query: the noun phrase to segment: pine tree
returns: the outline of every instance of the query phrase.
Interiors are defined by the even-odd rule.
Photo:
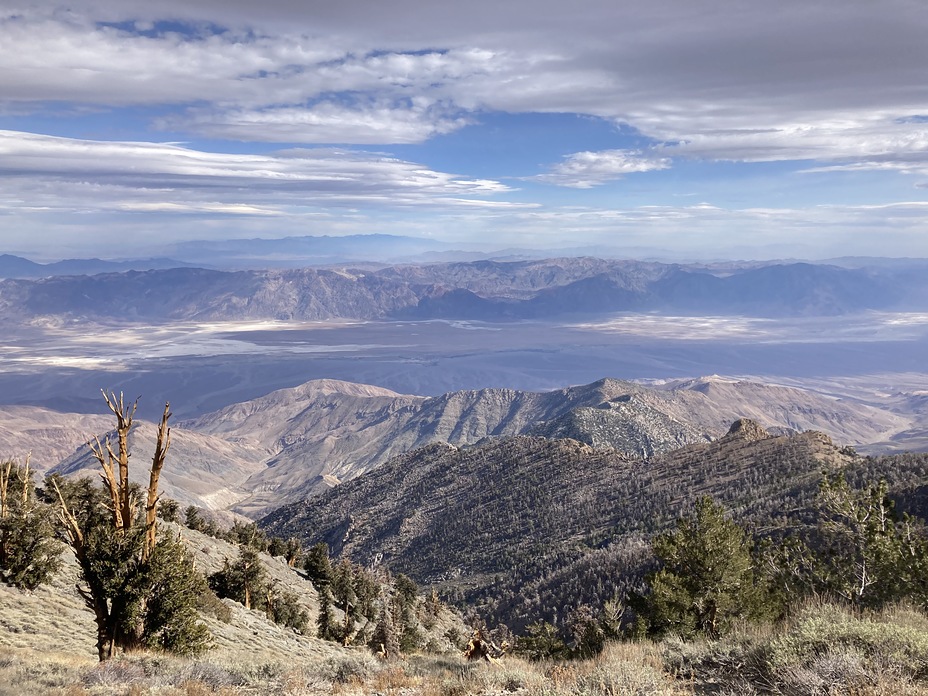
[[[825,476],[821,484],[817,505],[817,523],[808,543],[795,538],[768,555],[775,584],[782,594],[794,597],[800,594],[827,594],[861,607],[877,608],[892,601],[907,600],[928,606],[928,538],[923,525],[908,515],[897,516],[885,480],[858,490],[850,487],[842,474],[833,477]]]
[[[651,545],[662,567],[650,576],[650,593],[644,603],[644,611],[651,631],[658,634],[672,632],[687,638],[701,633],[715,638],[725,631],[733,619],[760,616],[765,610],[762,589],[755,580],[751,541],[743,528],[725,517],[724,509],[707,496],[696,502],[693,515],[679,519],[675,530],[658,536]]]
[[[170,523],[180,523],[179,512],[179,503],[175,500],[169,498],[161,500],[158,509],[158,516],[164,521]]]
[[[322,639],[329,640],[337,640],[337,628],[332,611],[332,603],[331,584],[333,572],[329,556],[327,543],[319,542],[306,553],[303,560],[303,567],[318,593],[319,613],[317,619],[317,636]]]
[[[301,633],[306,633],[310,620],[308,612],[300,603],[298,596],[294,593],[283,588],[275,581],[268,588],[266,592],[265,609],[266,615],[277,624],[294,629]]]
[[[398,574],[394,581],[396,605],[395,613],[399,625],[400,647],[404,653],[412,652],[418,648],[423,636],[418,629],[418,622],[416,609],[419,601],[417,584],[405,574]]]
[[[397,623],[394,610],[395,604],[389,584],[383,584],[381,590],[379,614],[369,646],[384,659],[393,660],[399,657],[401,649],[397,629]]]
[[[560,659],[568,656],[569,652],[568,648],[555,626],[547,622],[537,622],[528,626],[525,635],[519,637],[516,642],[516,652],[532,660],[545,660]]]
[[[159,648],[176,654],[197,655],[212,646],[212,638],[206,626],[200,622],[196,608],[202,597],[210,593],[205,577],[195,569],[192,557],[180,537],[166,534],[156,545],[150,561],[146,585],[149,591],[146,612],[144,640],[148,648]]]
[[[33,482],[28,460],[23,466],[16,465],[12,460],[0,463],[0,579],[8,584],[31,591],[40,585],[48,582],[60,566],[61,545],[55,539],[54,511],[50,506],[38,500]]]
[[[255,548],[243,545],[240,549],[238,558],[233,561],[226,559],[222,569],[211,575],[208,580],[209,585],[220,598],[229,598],[242,604],[245,608],[265,612],[268,618],[276,623],[293,628],[304,633],[309,626],[309,616],[296,594],[279,586],[276,581],[270,582],[266,569]]]
[[[220,598],[229,598],[240,603],[247,609],[265,607],[261,597],[266,594],[268,587],[268,579],[267,572],[256,550],[248,546],[241,546],[238,558],[233,563],[226,559],[223,568],[209,577],[209,585]]]
[[[355,574],[353,566],[347,559],[343,559],[333,569],[331,585],[331,592],[333,603],[343,613],[342,624],[337,632],[338,640],[345,646],[350,645],[354,637],[355,621],[358,614],[358,598],[355,592]]]
[[[332,598],[328,586],[325,589],[318,591],[319,611],[317,619],[317,637],[326,640],[338,640],[337,636],[338,628],[332,612]]]
[[[309,578],[313,583],[317,590],[321,592],[321,588],[326,588],[330,585],[332,577],[332,568],[327,544],[323,542],[319,542],[312,547],[304,556],[303,567]]]
[[[206,526],[205,522],[200,514],[199,510],[195,505],[190,505],[185,510],[185,518],[184,525],[188,528],[194,531],[203,532]]]

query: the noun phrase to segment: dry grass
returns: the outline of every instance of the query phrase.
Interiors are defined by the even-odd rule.
[[[199,696],[203,695],[280,694],[287,696],[464,696],[503,696],[517,693],[526,696],[595,696],[689,694],[691,690],[674,682],[662,672],[659,652],[653,644],[614,644],[595,660],[567,664],[535,663],[507,657],[502,664],[470,663],[458,656],[415,655],[403,662],[382,664],[362,650],[298,666],[277,664],[236,666],[146,654],[126,656],[101,664],[89,659],[66,656],[51,656],[23,650],[12,650],[0,654],[0,696],[37,696],[43,694],[118,696],[174,695]]]
[[[96,654],[95,642],[96,628],[93,617],[74,589],[78,576],[72,554],[68,550],[63,556],[64,563],[61,570],[53,579],[50,585],[38,587],[32,594],[0,583],[0,647],[44,651],[53,645],[57,649],[92,659]]]
[[[700,640],[686,642],[671,638],[662,642],[665,666],[678,680],[691,680],[695,693],[734,694],[778,694],[820,696],[928,695],[928,618],[922,612],[903,606],[896,606],[881,612],[857,612],[834,604],[810,603],[782,626],[745,627],[718,641]]]
[[[814,694],[870,694],[895,693],[928,694],[928,617],[910,608],[898,606],[881,612],[862,613],[834,605],[812,605],[801,611],[785,632],[770,642],[765,654],[773,677],[782,690]]]
[[[366,649],[347,649],[273,624],[262,615],[227,601],[232,617],[228,623],[206,617],[217,647],[200,661],[155,654],[128,655],[101,665],[95,659],[93,619],[73,590],[77,570],[69,563],[51,585],[30,594],[0,585],[0,696],[21,696],[93,694],[103,696],[281,694],[285,696],[491,696],[596,696],[712,694],[716,696],[771,694],[839,696],[928,695],[928,615],[903,605],[877,613],[857,613],[834,605],[810,604],[783,626],[743,626],[724,639],[610,644],[596,659],[566,663],[530,662],[509,656],[501,664],[469,663],[458,655],[420,654],[398,663],[380,663]],[[224,549],[213,540],[191,539],[200,549],[198,563],[204,569],[222,560]],[[294,586],[304,583],[279,561],[265,560]],[[316,598],[308,592],[305,600],[310,606]]]

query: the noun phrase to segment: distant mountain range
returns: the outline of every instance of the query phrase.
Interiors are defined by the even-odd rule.
[[[135,259],[131,260],[69,259],[48,263],[37,263],[20,256],[0,253],[0,278],[42,278],[59,275],[80,275],[188,267],[199,267],[228,270],[257,269],[285,269],[351,263],[373,263],[433,261],[455,261],[487,258],[487,253],[456,251],[447,244],[430,239],[381,234],[336,236],[307,236],[272,239],[199,240],[164,246],[164,250],[172,258]]]
[[[337,236],[294,236],[276,239],[201,240],[179,243],[170,249],[170,254],[189,261],[216,268],[248,269],[261,268],[287,268],[363,262],[393,262],[417,260],[424,255],[433,254],[443,255],[448,254],[457,255],[449,244],[432,239],[383,234]]]
[[[37,263],[21,257],[8,254],[0,254],[0,278],[17,279],[35,279],[56,276],[69,276],[92,275],[103,273],[111,273],[187,267],[192,267],[195,265],[167,258],[158,258],[121,261],[110,261],[93,258],[89,259],[69,259],[45,264]]]
[[[511,262],[486,261],[363,269],[351,268],[228,272],[191,268],[0,281],[0,320],[21,321],[41,316],[142,321],[277,319],[282,320],[321,320],[334,318],[392,320],[466,319],[488,321],[506,321],[629,312],[771,316],[827,316],[874,310],[928,310],[928,274],[919,265],[856,269],[798,263],[781,265],[715,268],[582,258]]]
[[[716,379],[691,380],[651,388],[607,378],[588,385],[549,392],[528,392],[504,389],[452,392],[436,397],[401,395],[381,388],[331,380],[317,380],[175,424],[173,431],[174,448],[163,476],[166,495],[209,508],[228,508],[255,517],[276,507],[312,496],[374,469],[395,457],[433,443],[467,446],[495,438],[527,434],[570,439],[600,449],[611,449],[625,457],[653,457],[691,444],[706,443],[724,434],[731,421],[743,416],[754,418],[778,434],[813,429],[829,433],[842,443],[882,441],[913,426],[910,418],[849,401],[840,401],[798,389]],[[44,409],[33,409],[19,418],[44,424],[39,435],[0,436],[0,452],[15,454],[54,439],[58,452],[68,452],[53,470],[68,474],[96,471],[97,465],[84,443],[94,434],[74,427],[75,416],[29,415]],[[132,436],[136,456],[146,457],[153,448],[154,426],[142,422]],[[101,417],[95,416],[85,426],[98,428]],[[71,450],[63,444],[70,438]]]

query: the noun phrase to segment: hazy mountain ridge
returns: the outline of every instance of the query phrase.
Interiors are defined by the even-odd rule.
[[[382,260],[407,260],[430,253],[452,253],[448,244],[434,239],[385,234],[357,234],[341,236],[313,235],[293,236],[277,239],[250,238],[246,239],[189,241],[174,245],[170,253],[215,266],[239,268],[293,268],[298,266]]]
[[[47,278],[39,281],[13,280],[0,281],[0,317],[26,319],[38,316],[68,316],[155,322],[185,320],[296,319],[309,320],[345,317],[366,319],[384,315],[417,300],[408,286],[365,274],[309,269],[297,271],[243,271],[229,272],[200,269],[173,269],[164,271],[150,271],[75,277],[68,276]]]
[[[579,258],[513,262],[486,261],[418,266],[396,266],[379,269],[310,269],[224,272],[192,268],[0,281],[0,319],[20,321],[46,316],[147,321],[273,319],[285,320],[358,319],[476,319],[502,321],[629,311],[648,311],[789,316],[838,315],[872,309],[923,309],[928,306],[928,277],[905,269],[849,269],[800,263],[740,268],[715,276],[702,268],[653,263]]]
[[[168,258],[156,258],[116,261],[93,258],[85,259],[69,259],[48,263],[38,263],[25,258],[8,254],[0,254],[0,278],[25,279],[35,279],[53,276],[91,275],[105,273],[191,267],[196,265]]]

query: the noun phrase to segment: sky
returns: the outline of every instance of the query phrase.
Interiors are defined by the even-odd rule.
[[[0,6],[0,251],[45,260],[78,256],[121,258],[169,253],[181,241],[384,233],[429,238],[460,248],[612,249],[631,258],[826,258],[851,255],[928,257],[928,5],[924,0],[575,0],[262,0],[80,0],[67,4],[3,0]]]

